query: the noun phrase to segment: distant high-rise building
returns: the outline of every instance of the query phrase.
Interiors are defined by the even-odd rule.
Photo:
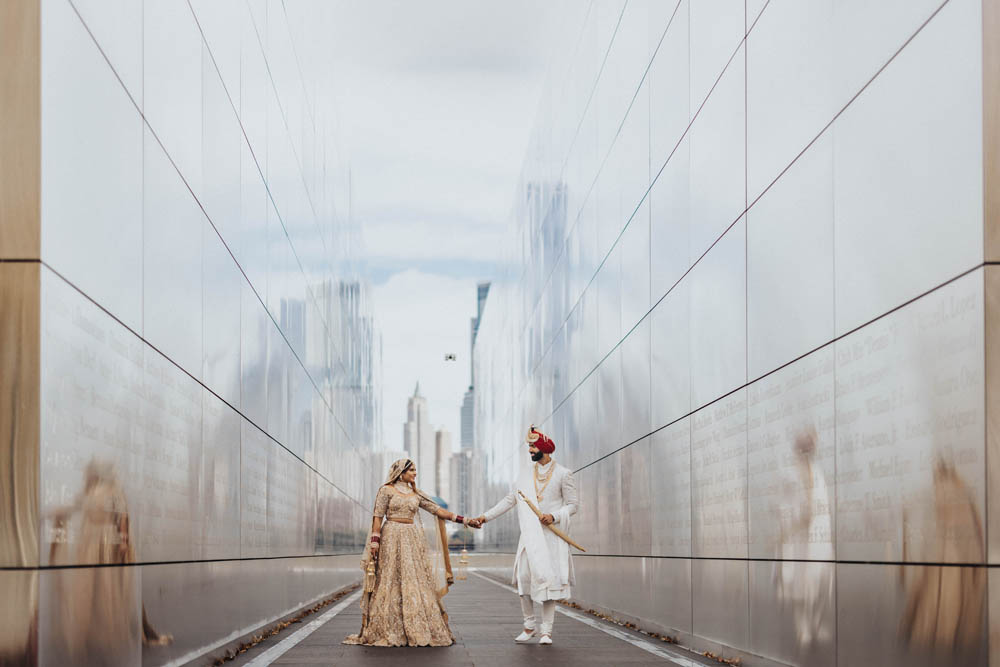
[[[414,462],[417,468],[419,477],[417,484],[423,488],[434,486],[437,477],[434,434],[434,430],[429,421],[427,399],[420,395],[418,382],[413,396],[408,399],[407,421],[404,425],[404,448],[408,455]]]
[[[449,431],[442,429],[435,433],[435,451],[433,468],[435,472],[434,489],[433,493],[453,506],[454,501],[451,497],[450,472],[450,461],[452,457],[452,437]]]
[[[464,395],[461,411],[461,422],[460,447],[462,451],[471,450],[474,445],[474,387],[470,385]]]

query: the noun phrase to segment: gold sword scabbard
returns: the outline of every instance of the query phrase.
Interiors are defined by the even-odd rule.
[[[547,525],[543,523],[542,525],[547,528],[568,544],[578,549],[583,552],[587,551],[559,529],[554,527],[553,525]],[[531,500],[526,497],[522,491],[518,490],[518,493],[525,502],[541,521],[543,515],[535,504]]]

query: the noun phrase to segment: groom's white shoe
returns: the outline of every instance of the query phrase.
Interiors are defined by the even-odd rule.
[[[532,639],[536,635],[534,630],[523,629],[521,633],[515,638],[515,642],[519,643],[523,643],[527,642]]]
[[[547,634],[542,634],[538,644],[545,645],[549,645],[553,644],[551,636]]]

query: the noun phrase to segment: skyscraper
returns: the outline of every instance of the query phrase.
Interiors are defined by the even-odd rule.
[[[436,471],[434,466],[436,462],[434,432],[429,420],[427,399],[419,394],[419,382],[417,382],[413,396],[408,399],[407,421],[404,425],[404,447],[409,457],[413,460],[422,479],[429,480],[418,484],[422,484],[429,487],[433,485],[436,478]]]
[[[449,431],[442,429],[435,433],[435,447],[433,468],[435,472],[434,487],[434,494],[454,507],[455,501],[451,496],[450,473],[450,461],[452,457],[452,436]]]

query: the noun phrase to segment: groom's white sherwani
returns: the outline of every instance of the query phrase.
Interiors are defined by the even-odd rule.
[[[538,476],[544,479],[552,469],[552,476],[541,492],[541,499],[536,498],[535,485],[530,470],[523,472],[514,489],[484,515],[488,522],[517,506],[520,529],[520,536],[515,559],[513,582],[518,586],[518,595],[530,595],[536,602],[570,598],[570,586],[575,583],[571,553],[569,545],[541,524],[537,517],[518,495],[519,489],[536,504],[543,514],[552,514],[554,525],[569,535],[570,517],[577,512],[579,499],[575,481],[569,469],[551,461],[545,466],[538,466]]]

